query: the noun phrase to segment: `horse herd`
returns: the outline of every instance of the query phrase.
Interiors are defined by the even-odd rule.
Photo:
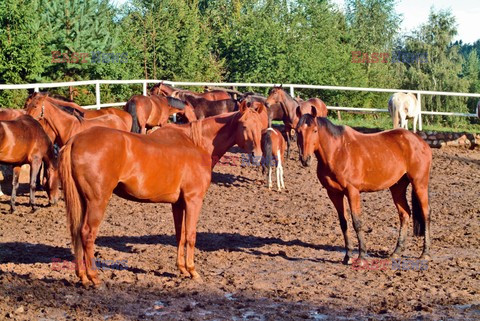
[[[289,158],[291,140],[296,139],[302,166],[310,166],[314,155],[318,159],[317,176],[337,210],[345,244],[345,264],[351,263],[353,258],[353,244],[348,234],[344,196],[348,201],[359,245],[359,265],[364,263],[366,252],[361,210],[360,193],[376,191],[389,188],[400,217],[400,227],[397,245],[392,256],[400,256],[404,248],[409,220],[413,216],[415,235],[424,235],[423,259],[429,259],[430,225],[428,191],[432,154],[430,148],[419,136],[404,129],[396,129],[373,134],[362,134],[347,126],[336,126],[327,119],[327,107],[321,99],[313,98],[305,101],[293,98],[281,87],[272,87],[267,98],[250,92],[234,100],[227,91],[217,90],[201,94],[174,88],[159,82],[152,88],[149,96],[135,95],[126,104],[124,110],[113,108],[86,110],[64,98],[46,93],[34,93],[27,98],[24,110],[0,110],[0,162],[14,166],[11,211],[15,211],[15,196],[21,164],[30,164],[30,203],[34,211],[36,179],[43,162],[45,176],[43,180],[51,204],[55,204],[63,190],[76,265],[76,273],[84,286],[101,284],[94,260],[94,244],[110,198],[114,194],[126,199],[140,202],[171,203],[177,242],[177,265],[182,275],[196,279],[200,277],[195,268],[194,255],[196,228],[204,198],[210,184],[213,167],[232,146],[237,145],[249,154],[251,162],[260,163],[268,170],[268,188],[272,186],[271,178],[272,164],[277,166],[277,189],[285,188],[283,177],[284,151]],[[284,133],[272,128],[272,120],[283,120],[285,125]],[[177,114],[185,124],[167,123],[171,114]],[[412,183],[412,211],[407,203],[406,190]],[[406,103],[399,97],[392,97],[392,115],[397,105]],[[53,144],[61,148],[58,157]],[[402,108],[401,120],[407,114]]]

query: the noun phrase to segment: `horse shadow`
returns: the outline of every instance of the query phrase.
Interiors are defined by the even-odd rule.
[[[51,263],[53,259],[72,260],[73,257],[69,248],[41,244],[35,244],[24,242],[7,242],[5,243],[0,243],[0,263],[34,264],[35,263]]]
[[[208,233],[197,233],[196,248],[201,251],[212,252],[222,250],[229,252],[241,252],[257,256],[281,257],[291,261],[301,261],[326,262],[339,263],[336,261],[331,261],[319,258],[307,258],[288,256],[285,251],[279,251],[276,253],[265,252],[257,249],[267,245],[277,245],[289,247],[296,246],[318,250],[322,250],[330,252],[343,252],[345,248],[339,246],[307,243],[298,239],[287,241],[274,237],[261,237],[250,235],[243,235],[236,233]],[[131,236],[102,236],[97,238],[96,244],[100,246],[108,247],[121,252],[134,253],[133,244],[140,244],[149,245],[160,244],[175,247],[177,246],[175,235],[157,234],[159,235]]]
[[[236,186],[238,187],[242,185],[238,183],[245,183],[250,184],[254,182],[255,180],[245,177],[246,176],[235,175],[227,173],[212,172],[212,177],[211,182],[217,185],[222,186]]]

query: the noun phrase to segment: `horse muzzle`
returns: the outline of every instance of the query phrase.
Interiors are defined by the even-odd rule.
[[[306,157],[302,155],[300,157],[301,164],[305,167],[307,167],[311,166],[312,162],[312,156],[310,155],[306,156]]]

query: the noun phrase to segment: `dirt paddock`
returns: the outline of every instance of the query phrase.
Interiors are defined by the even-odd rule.
[[[46,207],[47,201],[45,192],[37,192],[37,200],[43,206],[35,213],[29,212],[27,184],[23,184],[17,213],[9,215],[9,196],[3,196],[0,203],[0,320],[321,320],[339,319],[350,320],[404,319],[437,320],[480,320],[480,151],[450,148],[435,150],[430,184],[432,259],[426,270],[357,270],[341,263],[344,255],[343,240],[336,212],[315,175],[315,166],[303,169],[297,160],[288,160],[285,169],[286,192],[267,191],[259,167],[239,167],[239,152],[236,148],[229,153],[235,166],[220,164],[215,168],[212,182],[204,203],[197,233],[196,266],[203,279],[202,283],[179,277],[175,264],[176,252],[173,222],[170,204],[140,204],[112,197],[96,243],[97,259],[126,262],[127,269],[106,269],[100,273],[105,287],[98,289],[86,289],[79,285],[71,265],[54,268],[53,260],[72,260],[63,201],[56,208]],[[362,195],[362,206],[369,259],[387,259],[395,246],[398,233],[399,220],[389,191]],[[407,247],[403,257],[413,259],[421,254],[422,238],[413,238],[411,222]],[[350,217],[348,230],[353,234]]]

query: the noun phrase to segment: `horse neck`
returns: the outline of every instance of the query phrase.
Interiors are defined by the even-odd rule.
[[[284,91],[284,95],[283,93],[284,99],[279,103],[282,104],[283,104],[284,112],[288,117],[292,122],[295,116],[295,110],[297,106],[299,106],[298,102],[291,97]]]
[[[315,154],[319,163],[325,166],[330,168],[334,163],[334,158],[336,153],[344,147],[342,142],[344,139],[344,135],[337,137],[333,136],[324,126],[321,126],[318,133],[319,137],[319,147],[315,150]]]
[[[63,146],[71,135],[70,134],[74,128],[77,128],[76,118],[67,114],[53,105],[51,103],[49,108],[45,108],[44,113],[44,118],[47,123],[55,134],[57,138],[59,138]]]
[[[223,115],[207,118],[202,121],[202,134],[205,147],[212,157],[212,169],[222,156],[236,143],[235,138],[235,133],[240,115],[239,113],[233,113],[227,116]]]

